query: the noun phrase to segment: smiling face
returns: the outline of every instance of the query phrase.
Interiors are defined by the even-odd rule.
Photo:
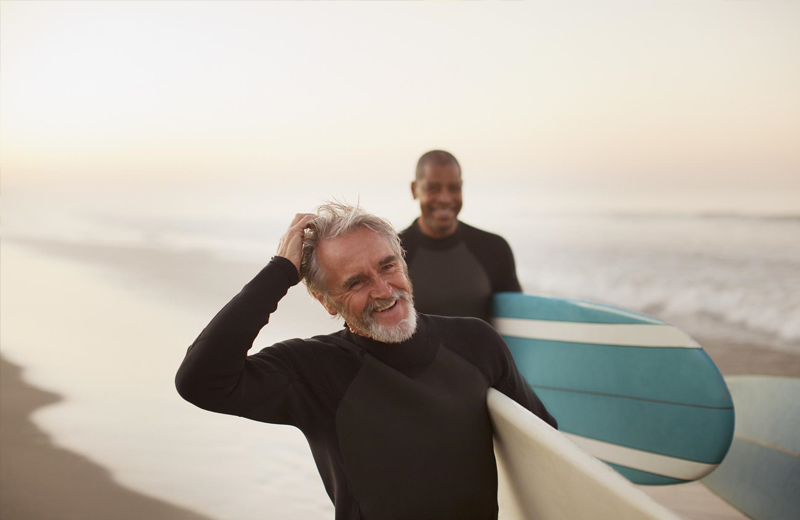
[[[456,219],[462,207],[462,195],[461,190],[462,184],[460,168],[457,164],[451,163],[442,164],[435,162],[427,162],[422,168],[420,178],[412,183],[412,195],[420,201],[421,215],[419,225],[424,234],[434,238],[444,238],[453,234],[456,230],[458,223]]]
[[[398,256],[384,236],[368,228],[362,228],[352,233],[323,241],[317,249],[317,256],[320,267],[325,273],[325,280],[328,296],[314,294],[330,314],[342,316],[354,333],[386,343],[398,343],[409,339],[416,330],[416,312],[413,305],[411,284],[406,273],[405,261]]]

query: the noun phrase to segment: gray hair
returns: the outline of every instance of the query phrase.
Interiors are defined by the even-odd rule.
[[[364,228],[372,230],[384,236],[387,240],[394,254],[400,259],[404,258],[405,254],[399,237],[390,223],[384,219],[368,213],[360,207],[337,202],[329,202],[316,208],[318,217],[310,222],[303,241],[301,267],[301,275],[310,293],[315,293],[327,299],[326,273],[322,270],[317,257],[317,250],[322,242],[352,233]]]

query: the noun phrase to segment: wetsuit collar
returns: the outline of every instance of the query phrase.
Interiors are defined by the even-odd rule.
[[[436,345],[434,334],[431,334],[434,326],[426,315],[418,314],[417,329],[413,336],[407,341],[400,343],[384,343],[352,333],[347,328],[344,333],[344,338],[357,345],[382,362],[396,368],[406,368],[429,363],[436,351]]]
[[[419,218],[416,218],[411,227],[414,231],[421,246],[427,249],[438,250],[454,247],[463,240],[463,236],[465,224],[459,220],[455,232],[450,236],[443,238],[434,238],[430,237],[423,232],[419,225]]]

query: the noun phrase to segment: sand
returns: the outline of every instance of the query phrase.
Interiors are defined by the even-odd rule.
[[[116,483],[108,471],[80,455],[59,448],[30,421],[30,414],[38,408],[59,401],[59,396],[28,386],[20,377],[20,368],[2,360],[0,417],[0,516],[4,520],[75,519],[200,519],[205,517],[126,489]],[[182,295],[187,303],[198,298],[223,301],[260,266],[248,264],[235,265],[198,254],[106,246],[78,246],[67,244],[28,241],[25,245],[49,256],[101,265],[116,272],[124,283],[145,284],[158,294]],[[800,377],[800,355],[774,350],[753,343],[733,343],[697,337],[724,375],[756,374]],[[688,520],[739,520],[747,518],[711,492],[700,482],[679,485],[654,487],[640,486],[650,495]],[[203,280],[202,288],[198,288],[198,280]]]
[[[116,484],[108,471],[90,460],[54,445],[49,437],[31,422],[30,414],[38,408],[60,401],[57,395],[34,388],[22,381],[20,368],[0,358],[0,517],[4,520],[107,520],[204,520],[208,518],[165,502],[138,494]]]

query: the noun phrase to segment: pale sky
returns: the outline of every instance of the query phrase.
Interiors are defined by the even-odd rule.
[[[67,187],[86,183],[176,187],[188,182],[212,185],[232,178],[253,188],[275,182],[318,187],[317,199],[343,186],[396,183],[405,194],[418,155],[434,147],[450,150],[461,160],[467,187],[504,190],[521,198],[553,194],[573,200],[605,193],[672,194],[672,200],[727,198],[729,206],[746,205],[755,193],[763,198],[760,206],[800,213],[800,2],[488,3],[191,2],[71,2],[3,1],[0,19],[0,160],[4,189],[17,186]]]

